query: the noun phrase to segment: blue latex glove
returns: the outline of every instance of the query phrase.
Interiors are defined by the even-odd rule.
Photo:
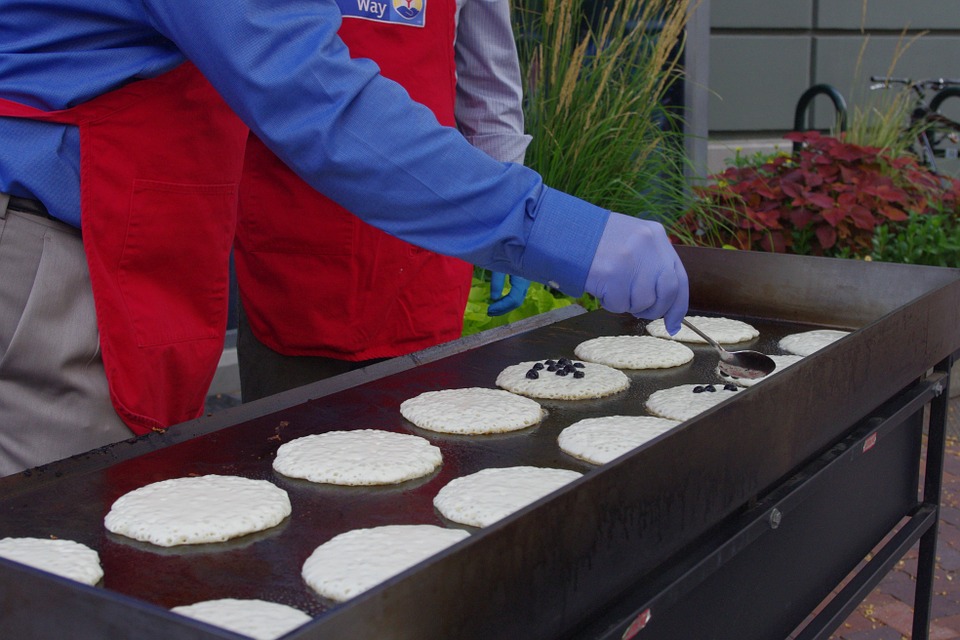
[[[603,307],[614,313],[628,312],[639,318],[648,319],[664,318],[666,328],[672,336],[681,329],[680,322],[687,312],[689,300],[689,285],[685,270],[670,242],[663,227],[658,223],[612,212],[603,232],[586,280],[585,290],[596,296]]]
[[[492,272],[490,291],[490,301],[487,312],[487,316],[497,316],[505,314],[520,307],[523,303],[530,285],[530,281],[518,276],[510,276],[510,282],[511,288],[508,294],[504,296],[503,292],[505,287],[506,279],[506,273]]]

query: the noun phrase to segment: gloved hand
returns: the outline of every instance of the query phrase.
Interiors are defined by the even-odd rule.
[[[661,224],[612,212],[603,232],[586,280],[585,290],[597,297],[602,307],[615,313],[627,312],[644,319],[664,318],[666,328],[672,336],[681,329],[680,322],[687,312],[689,297],[688,279],[684,268],[670,242]]]
[[[490,291],[490,301],[487,312],[487,316],[499,316],[510,312],[522,305],[531,282],[518,276],[510,276],[511,290],[505,297],[503,293],[505,285],[506,273],[492,272]]]

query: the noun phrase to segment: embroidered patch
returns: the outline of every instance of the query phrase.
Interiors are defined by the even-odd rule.
[[[426,0],[336,0],[344,18],[356,18],[408,26],[423,27],[425,23]]]

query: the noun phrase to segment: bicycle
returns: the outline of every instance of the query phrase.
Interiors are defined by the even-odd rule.
[[[903,132],[914,139],[913,150],[923,164],[936,174],[940,173],[936,162],[936,158],[955,159],[959,157],[958,148],[960,141],[960,124],[939,112],[944,102],[950,98],[960,98],[960,80],[939,78],[933,79],[913,80],[906,78],[871,76],[871,90],[891,88],[895,84],[916,94],[916,102],[910,114],[908,123]],[[933,97],[928,101],[927,96],[930,91],[934,92]]]

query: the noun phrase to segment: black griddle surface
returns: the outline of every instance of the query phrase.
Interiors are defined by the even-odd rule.
[[[688,383],[723,383],[715,371],[718,356],[709,345],[690,345],[696,355],[693,363],[666,370],[628,372],[631,388],[608,398],[580,401],[538,400],[548,412],[541,424],[518,432],[486,436],[454,436],[418,429],[399,416],[399,403],[424,391],[475,386],[494,388],[497,375],[506,366],[525,361],[574,356],[574,346],[587,339],[607,335],[645,335],[644,321],[600,311],[577,316],[330,395],[139,456],[99,470],[70,473],[0,499],[0,536],[60,537],[83,543],[99,551],[105,574],[100,587],[167,608],[215,598],[257,598],[291,605],[318,617],[337,605],[316,595],[303,582],[299,572],[304,561],[318,545],[346,530],[390,524],[431,524],[458,528],[434,511],[431,499],[451,479],[491,467],[526,465],[571,469],[588,474],[596,467],[561,452],[555,440],[562,429],[581,419],[606,415],[645,415],[644,400],[655,390]],[[293,515],[274,529],[224,543],[161,548],[108,533],[101,524],[112,503],[125,493],[152,482],[189,475],[235,475],[270,481],[289,492]],[[332,429],[381,429],[421,435],[442,449],[444,465],[431,476],[388,487],[335,487],[287,478],[273,471],[271,464],[278,446],[295,438]],[[732,315],[756,326],[761,338],[734,346],[775,354],[783,353],[776,344],[783,335],[821,327]]]

